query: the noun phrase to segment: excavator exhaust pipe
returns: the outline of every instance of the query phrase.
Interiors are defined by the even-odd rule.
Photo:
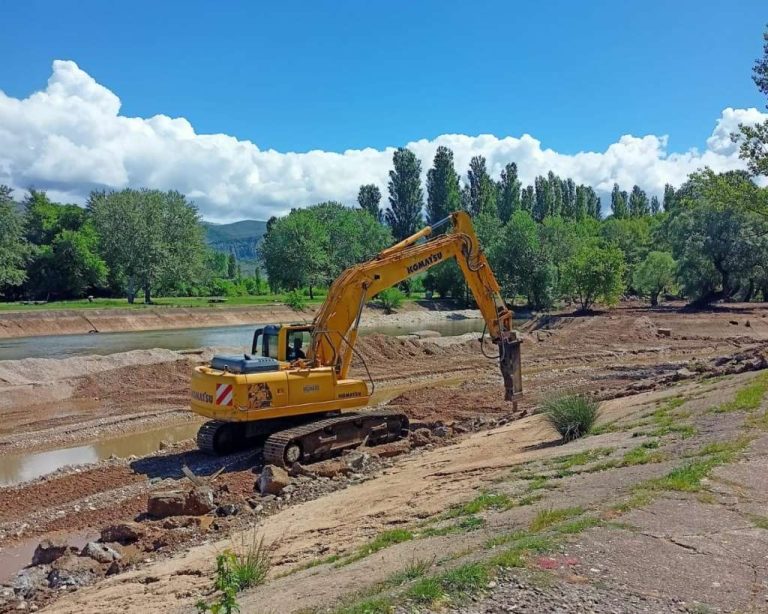
[[[522,392],[521,351],[521,339],[519,339],[515,331],[505,332],[499,340],[500,362],[500,368],[504,383],[505,389],[505,401],[511,401],[516,403]]]

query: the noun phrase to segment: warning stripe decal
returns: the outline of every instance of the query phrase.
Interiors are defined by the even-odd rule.
[[[217,405],[231,406],[233,401],[233,384],[217,384],[216,388],[215,403]]]

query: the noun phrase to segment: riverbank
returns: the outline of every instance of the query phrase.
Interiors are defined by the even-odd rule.
[[[0,339],[58,335],[69,335],[217,327],[251,325],[281,322],[312,321],[317,309],[314,305],[302,311],[296,311],[280,302],[267,305],[230,306],[215,306],[204,308],[149,307],[141,310],[129,309],[21,311],[0,313]],[[370,308],[365,311],[361,325],[366,326],[417,324],[426,326],[435,323],[481,317],[478,310],[452,310],[449,305],[440,301],[406,302],[395,314],[386,314],[377,308]]]

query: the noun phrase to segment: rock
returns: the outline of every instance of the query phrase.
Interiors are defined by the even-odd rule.
[[[49,587],[54,589],[58,588],[74,586],[83,586],[91,583],[104,575],[102,568],[95,560],[85,557],[79,557],[72,554],[69,554],[55,561],[48,576]]]
[[[751,323],[750,320],[747,320],[745,323],[745,327],[751,327]]]
[[[234,504],[230,503],[221,505],[216,509],[216,514],[221,517],[232,516],[238,514],[240,510],[238,506]]]
[[[176,490],[154,492],[149,495],[147,510],[149,515],[158,518],[166,518],[172,516],[180,516],[187,515],[196,516],[208,513],[216,508],[213,497],[213,493],[210,489],[202,487],[196,487],[188,492]]]
[[[120,553],[103,543],[92,542],[88,542],[83,549],[80,556],[88,557],[100,563],[106,564],[111,563],[114,561],[119,561],[122,557]]]
[[[32,565],[40,565],[49,564],[67,554],[69,547],[67,543],[61,540],[53,539],[44,539],[39,543],[34,552],[32,560]]]
[[[291,479],[287,472],[283,468],[272,465],[266,465],[262,470],[258,483],[259,492],[263,495],[268,494],[272,494],[276,495],[281,493],[284,488],[290,483]]]
[[[166,440],[161,440],[159,444],[159,450],[162,451],[172,448],[173,448],[173,442]]]
[[[39,591],[48,587],[48,575],[51,569],[47,566],[38,566],[21,569],[11,583],[14,594],[18,597],[25,599],[29,599]]]
[[[345,457],[345,461],[347,465],[351,469],[355,471],[359,471],[363,469],[370,459],[370,457],[368,454],[356,451],[353,451]]]
[[[432,430],[432,434],[438,437],[442,438],[446,437],[450,434],[449,430],[446,426],[442,425],[438,425]]]
[[[696,374],[692,371],[691,371],[686,368],[682,368],[674,372],[673,380],[676,381],[693,378]]]
[[[333,478],[339,475],[350,473],[351,470],[347,464],[340,458],[323,461],[315,464],[311,466],[311,472],[316,476],[322,478]]]
[[[185,509],[185,493],[180,490],[175,490],[171,491],[158,491],[150,494],[148,499],[147,510],[148,514],[156,518],[166,518],[170,516],[179,516],[184,515]]]
[[[667,328],[658,328],[656,333],[660,336],[667,337],[671,337],[672,332],[671,329]]]
[[[185,513],[189,515],[197,516],[206,514],[212,511],[216,508],[214,501],[213,493],[210,489],[203,487],[197,487],[187,493],[185,501]]]
[[[738,326],[738,321],[734,320],[729,320],[729,324],[731,325]]]
[[[100,542],[114,542],[122,544],[128,544],[136,542],[146,535],[146,528],[139,523],[131,521],[126,521],[111,525],[102,529],[100,537]]]
[[[730,356],[720,356],[714,359],[714,365],[718,367],[730,362],[731,358]]]
[[[432,432],[427,428],[419,428],[414,431],[410,434],[411,444],[415,447],[421,447],[426,445],[430,443],[432,438]]]

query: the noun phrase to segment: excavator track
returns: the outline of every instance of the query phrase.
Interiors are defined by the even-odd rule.
[[[247,440],[238,429],[239,424],[235,423],[215,420],[211,420],[204,423],[197,432],[197,444],[199,449],[205,453],[218,456],[232,453],[245,448],[248,444]]]
[[[290,467],[295,462],[310,463],[327,458],[344,449],[358,446],[364,443],[368,445],[377,445],[398,440],[408,435],[408,418],[404,414],[386,411],[375,412],[348,413],[322,420],[310,422],[302,425],[276,432],[267,438],[263,448],[264,462],[277,465]]]

